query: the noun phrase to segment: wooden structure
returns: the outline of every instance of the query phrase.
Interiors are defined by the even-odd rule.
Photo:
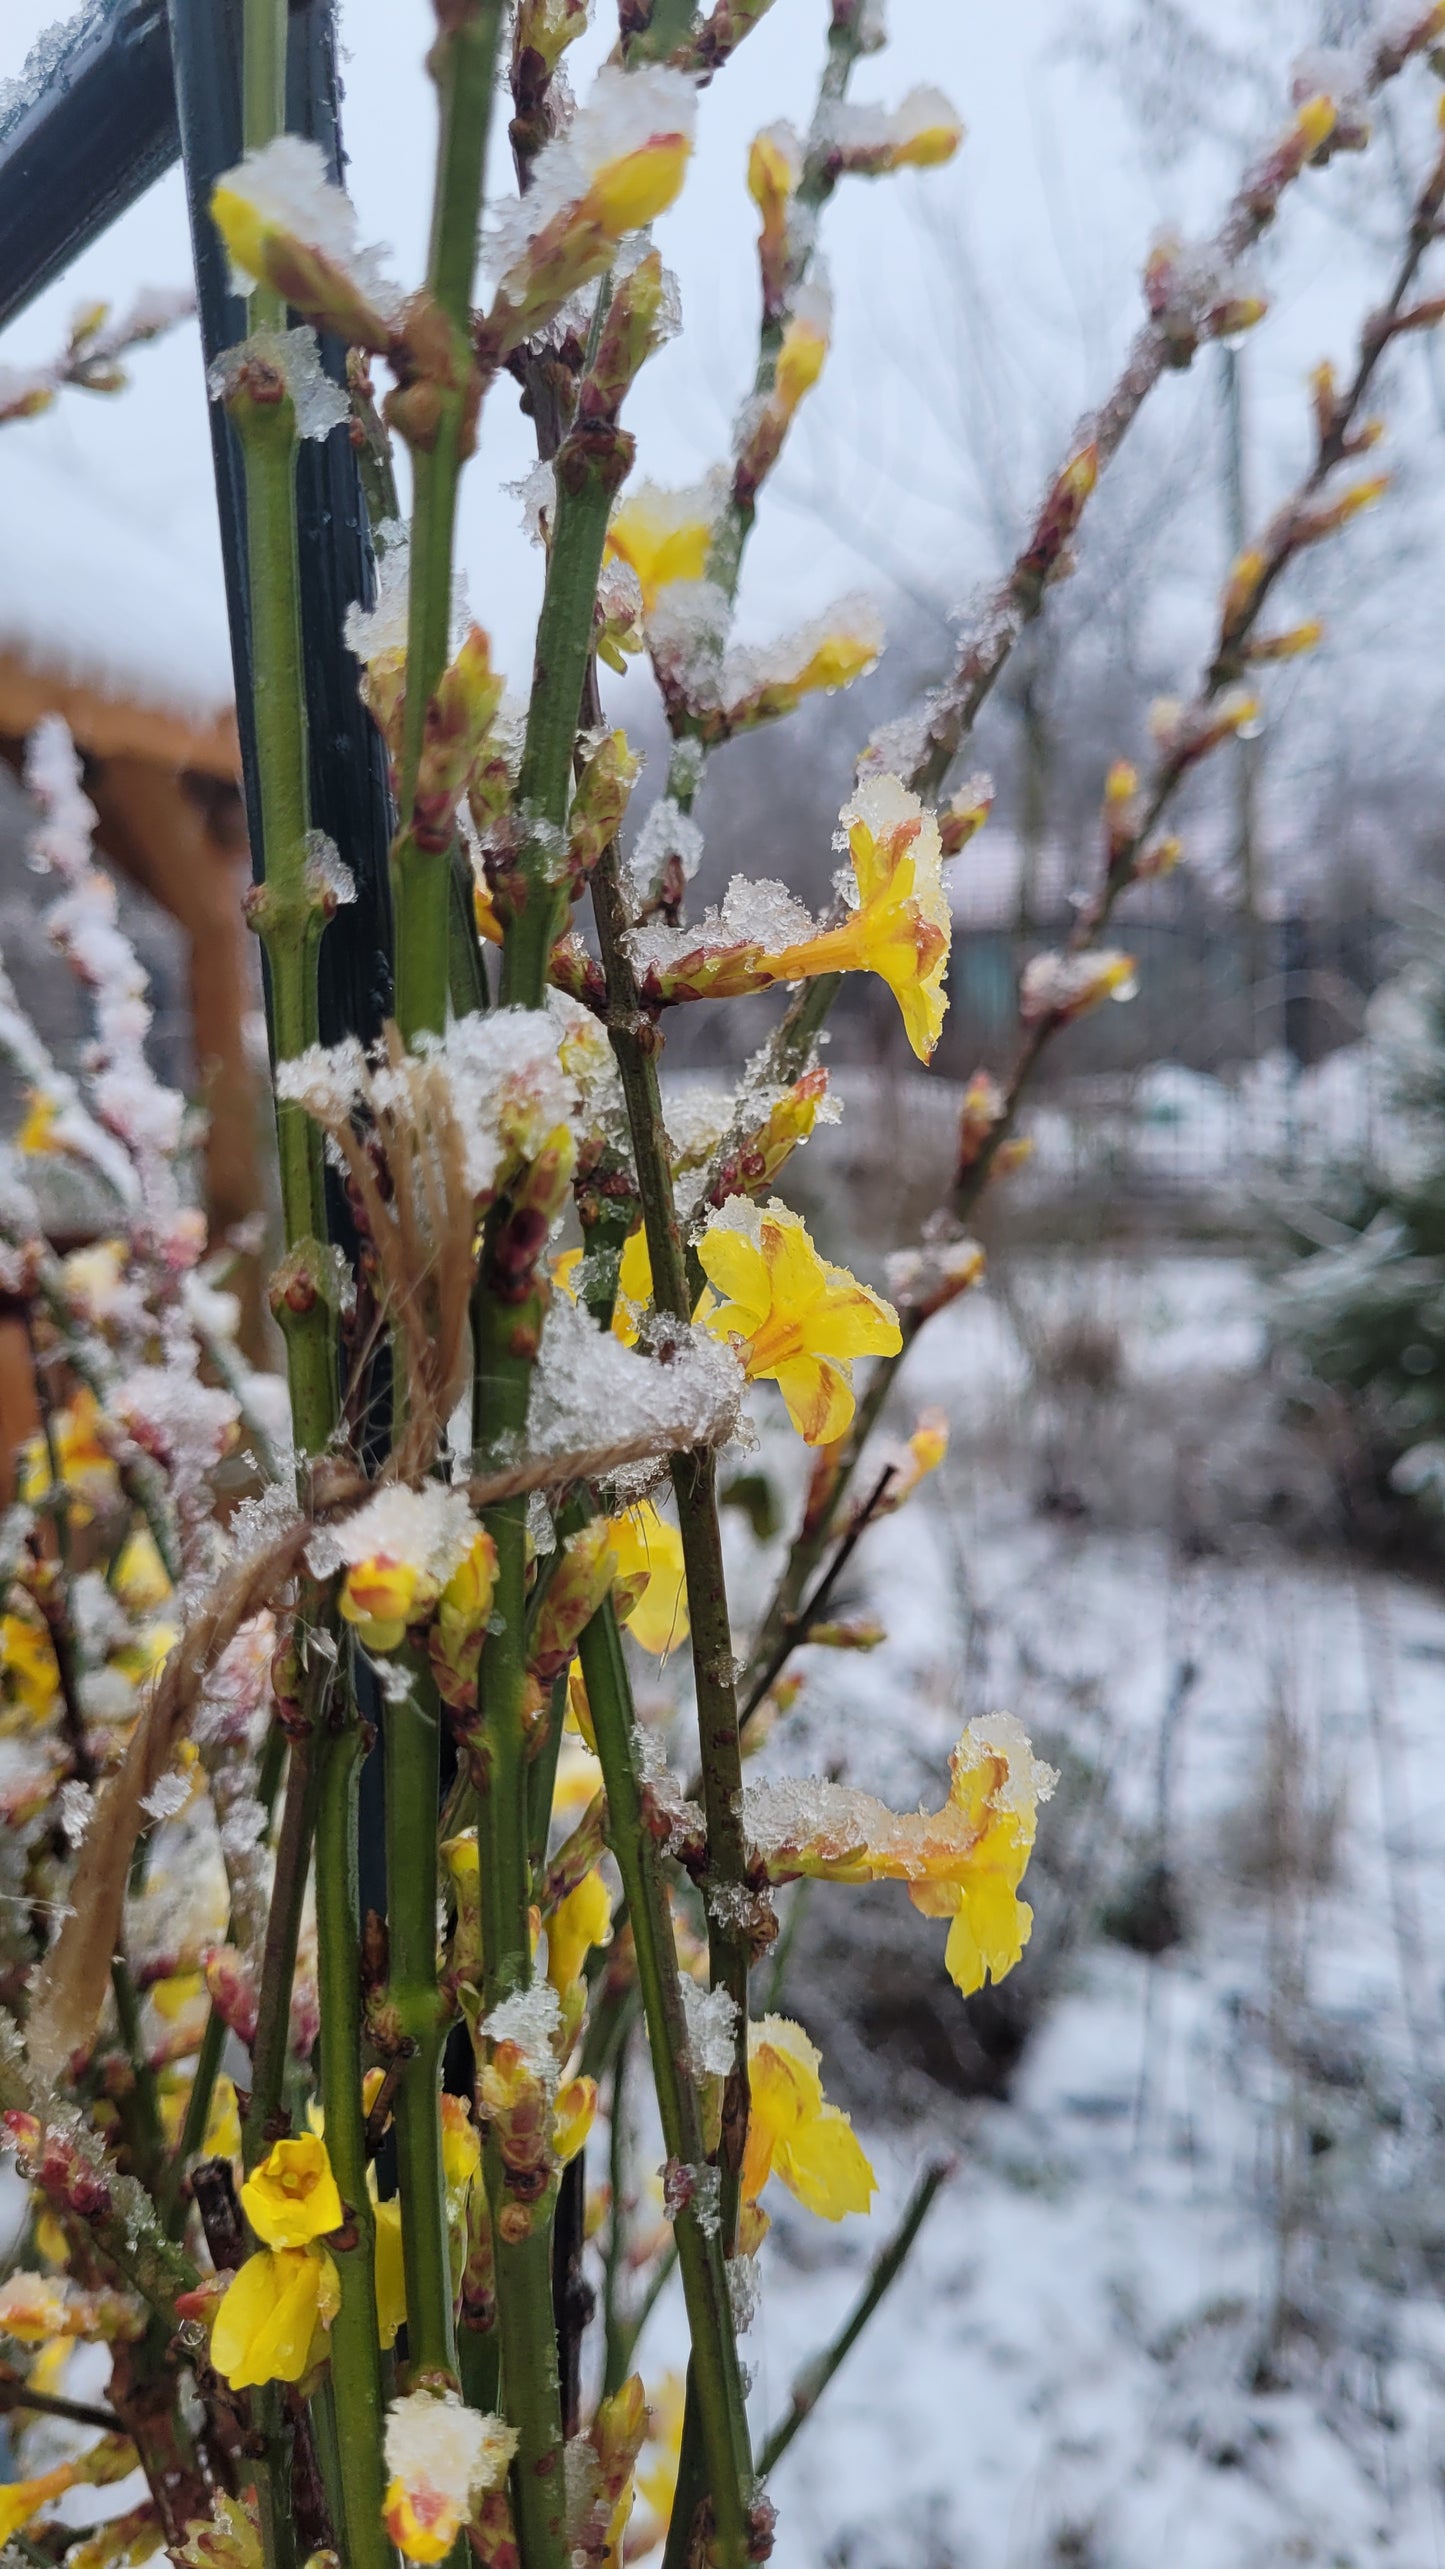
[[[204,1164],[207,1218],[216,1241],[263,1208],[257,1082],[245,1040],[245,1018],[255,1003],[254,961],[242,906],[250,871],[239,785],[239,752],[234,722],[229,716],[204,725],[178,712],[77,681],[11,650],[0,654],[0,755],[20,773],[26,735],[45,714],[63,715],[85,760],[86,786],[99,814],[97,851],[173,918],[186,940],[198,1096],[209,1117]]]

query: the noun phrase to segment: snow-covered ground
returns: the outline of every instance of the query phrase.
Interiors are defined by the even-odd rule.
[[[1445,2556],[1440,2104],[1445,1963],[1445,1778],[1438,1748],[1445,1669],[1445,1598],[1333,1553],[1302,1558],[1230,1505],[1230,1437],[1160,1439],[1160,1400],[1185,1419],[1268,1406],[1255,1287],[1237,1263],[1172,1257],[1139,1267],[1028,1266],[934,1326],[900,1406],[944,1405],[955,1439],[940,1480],[870,1538],[856,1598],[890,1622],[890,1641],[871,1658],[814,1654],[802,1704],[764,1753],[781,1767],[831,1764],[902,1802],[937,1797],[947,1748],[969,1715],[1008,1704],[1064,1773],[1039,1829],[1036,1939],[1019,1981],[1033,2029],[1004,2103],[899,2085],[852,2070],[855,2116],[882,2180],[876,2214],[835,2231],[784,2204],[749,2345],[760,2428],[783,2412],[794,2372],[841,2321],[925,2157],[954,2150],[959,2164],[904,2277],[775,2476],[780,2562],[799,2569],[1244,2569],[1287,2562],[1427,2568]],[[1116,1341],[1116,1378],[1048,1389],[1042,1424],[1022,1428],[1030,1359],[1083,1325],[1085,1346]],[[814,1981],[804,1934],[785,2002],[814,2024],[836,2094],[849,2057],[828,2038],[848,1999]],[[680,2315],[664,2305],[643,2344],[649,2379],[679,2354]],[[1154,1957],[1118,1939],[1156,1942],[1161,1879],[1184,1934]],[[834,1970],[853,1893],[814,1889],[831,1908]],[[940,2010],[956,2005],[933,1927],[931,1968]],[[1038,1506],[1058,1485],[1061,1453],[1073,1503]]]

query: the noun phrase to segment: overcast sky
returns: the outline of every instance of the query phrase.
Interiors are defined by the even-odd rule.
[[[961,596],[989,564],[1076,408],[1103,393],[1137,315],[1139,257],[1161,220],[1202,225],[1227,195],[1239,152],[1233,123],[1267,130],[1267,89],[1187,99],[1172,155],[1150,149],[1118,104],[1116,77],[1064,49],[1081,13],[1051,0],[890,0],[892,44],[858,73],[858,94],[892,100],[921,78],[948,89],[970,130],[952,171],[844,186],[827,217],[827,249],[838,305],[836,350],[751,549],[743,602],[744,629],[760,637],[818,609],[841,590],[880,584],[882,562],[937,601]],[[685,337],[649,369],[630,408],[643,470],[666,482],[690,478],[727,451],[730,415],[750,376],[757,315],[754,222],[743,184],[748,139],[778,114],[805,122],[819,67],[824,0],[777,0],[768,19],[702,101],[698,156],[682,200],[657,231],[682,286]],[[5,516],[33,515],[40,486],[86,492],[88,543],[110,519],[163,545],[183,582],[215,594],[210,475],[196,342],[190,330],[137,360],[132,391],[115,403],[67,395],[54,415],[0,434],[0,590],[5,582]],[[363,231],[390,246],[399,277],[414,280],[423,262],[434,129],[432,93],[421,66],[432,16],[428,0],[343,0],[347,139]],[[1303,374],[1324,349],[1343,356],[1380,259],[1355,218],[1348,172],[1307,177],[1276,269],[1287,307],[1251,357],[1261,484],[1277,481],[1304,450]],[[463,502],[462,551],[473,606],[515,684],[525,680],[539,569],[504,485],[527,471],[529,437],[507,382],[494,388]],[[991,525],[951,414],[948,365],[933,363],[925,399],[918,350],[936,339],[943,272],[924,217],[963,240],[1002,355],[992,383],[1004,504]],[[178,282],[189,268],[180,182],[173,172],[0,340],[0,358],[16,364],[51,352],[77,299]],[[33,37],[54,15],[46,0],[4,0],[0,78],[19,71]],[[1275,100],[1283,105],[1289,45],[1306,0],[1239,0],[1240,34],[1277,23],[1283,50]],[[600,0],[596,29],[569,59],[580,92],[607,47],[616,13]],[[1169,391],[1160,418],[1184,434],[1198,396]]]

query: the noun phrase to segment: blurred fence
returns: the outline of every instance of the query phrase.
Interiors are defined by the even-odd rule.
[[[1129,921],[1117,935],[1138,966],[1136,996],[1125,1006],[1106,1005],[1074,1028],[1048,1068],[1051,1076],[1130,1071],[1149,1061],[1172,1061],[1194,1070],[1224,1071],[1275,1051],[1308,1066],[1360,1037],[1367,1000],[1393,967],[1398,935],[1393,923],[1369,911],[1332,918],[1297,914],[1257,925],[1252,943],[1237,918],[1190,908],[1173,917]],[[1020,973],[1029,956],[1066,939],[1071,922],[1065,919],[1026,937],[1007,929],[967,929],[956,936],[950,978],[952,1000],[937,1065],[952,1076],[964,1076],[980,1062],[998,1069],[1010,1058],[1016,1038],[1016,997]]]

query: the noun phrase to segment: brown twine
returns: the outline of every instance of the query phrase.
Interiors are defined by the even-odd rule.
[[[120,1766],[99,1797],[61,1932],[35,1974],[26,2032],[27,2051],[37,2087],[45,2091],[64,2075],[74,2054],[90,2046],[104,2002],[121,1926],[132,1853],[146,1817],[143,1806],[171,1765],[193,1721],[206,1679],[247,1620],[279,1599],[300,1570],[307,1545],[319,1527],[344,1521],[389,1480],[374,1482],[353,1471],[323,1465],[313,1475],[312,1506],[222,1583],[184,1629],[141,1710]],[[535,1491],[605,1479],[625,1467],[687,1449],[672,1441],[660,1446],[656,1431],[597,1447],[526,1461],[468,1481],[467,1498],[477,1511]]]

